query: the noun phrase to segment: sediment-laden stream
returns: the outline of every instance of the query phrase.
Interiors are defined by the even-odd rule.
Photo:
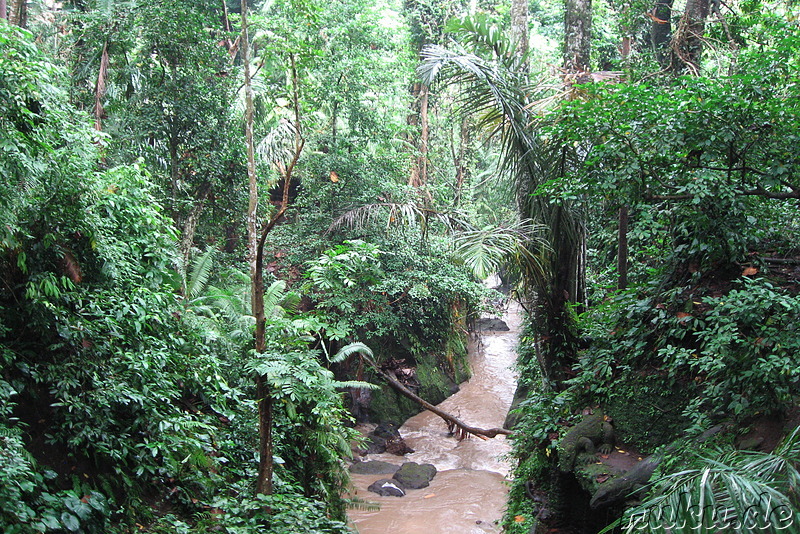
[[[448,435],[446,425],[438,416],[426,411],[408,419],[400,429],[401,436],[415,452],[402,457],[389,454],[371,455],[364,460],[382,460],[399,465],[406,461],[433,464],[439,472],[427,488],[408,491],[405,497],[382,496],[366,491],[369,484],[386,475],[352,475],[356,493],[360,498],[380,504],[380,511],[353,510],[348,515],[360,534],[460,534],[500,532],[498,524],[505,506],[508,489],[505,482],[511,466],[502,459],[511,448],[503,435],[485,440],[474,437],[460,442]],[[510,328],[509,332],[485,332],[470,346],[471,380],[460,385],[460,390],[438,406],[476,427],[491,428],[502,426],[512,400],[516,383],[513,366],[520,323],[520,314],[513,303],[504,319]]]

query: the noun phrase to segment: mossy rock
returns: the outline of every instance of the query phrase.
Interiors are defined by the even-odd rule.
[[[427,487],[438,471],[432,464],[419,464],[415,462],[406,462],[400,466],[400,469],[394,473],[393,478],[398,481],[403,488],[408,489],[419,489]]]
[[[384,420],[403,421],[416,414],[421,411],[420,406],[409,399],[401,395],[387,385],[382,385],[381,389],[373,391],[368,410],[368,414],[371,421],[380,421]]]
[[[614,386],[613,392],[605,403],[607,411],[612,417],[617,435],[643,452],[650,453],[659,446],[672,442],[688,425],[690,421],[681,415],[689,400],[694,397],[694,388],[692,384],[676,387],[669,378],[655,375],[635,376],[626,381],[620,380]]]
[[[354,474],[364,474],[368,475],[385,474],[395,474],[399,468],[399,466],[388,462],[373,460],[372,461],[360,462],[355,462],[349,466],[349,471]]]

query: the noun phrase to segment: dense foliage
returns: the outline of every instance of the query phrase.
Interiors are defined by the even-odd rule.
[[[746,530],[743,509],[757,506],[758,484],[784,484],[798,464],[793,452],[783,460],[769,459],[769,448],[749,456],[730,451],[768,419],[790,428],[796,425],[798,370],[795,328],[799,315],[795,267],[797,250],[794,242],[798,185],[796,174],[796,58],[798,26],[782,4],[774,14],[756,14],[750,4],[741,4],[742,13],[729,12],[738,40],[735,58],[708,55],[701,72],[682,77],[641,64],[628,63],[624,80],[573,87],[572,95],[539,121],[542,140],[568,148],[571,160],[564,174],[538,187],[537,194],[573,202],[582,209],[587,230],[587,300],[574,307],[573,326],[579,338],[566,380],[550,390],[534,391],[522,405],[515,452],[520,460],[508,515],[510,530],[528,528],[542,508],[530,499],[531,483],[558,513],[570,514],[562,486],[553,482],[551,461],[559,438],[581,412],[599,406],[612,417],[619,442],[645,455],[668,445],[670,459],[649,500],[630,514],[652,514],[667,506],[687,513],[697,502],[675,500],[702,494],[713,500],[699,506],[712,508]],[[790,467],[769,482],[746,475],[746,462],[767,463],[774,460]],[[534,355],[533,339],[523,341],[521,372],[536,384],[540,365]],[[676,439],[697,438],[714,427],[727,430],[707,443],[676,449]],[[572,513],[581,514],[589,529],[602,527],[609,518],[574,507]],[[781,493],[788,514],[796,513],[797,501]],[[706,528],[722,528],[718,518],[706,517]],[[648,529],[678,528],[655,522]],[[758,528],[781,529],[775,522]]]
[[[660,506],[711,506],[735,515],[765,492],[797,514],[797,435],[786,430],[798,422],[800,292],[797,241],[800,33],[796,3],[764,0],[660,2],[527,2],[530,50],[520,52],[504,28],[516,25],[520,3],[338,0],[116,2],[77,0],[63,2],[2,2],[9,20],[0,20],[0,362],[0,527],[5,532],[344,532],[347,477],[343,461],[358,444],[355,421],[401,420],[419,408],[386,387],[369,386],[381,376],[348,354],[363,341],[384,371],[399,372],[406,387],[436,404],[467,377],[466,332],[489,295],[476,280],[498,270],[532,313],[519,349],[520,388],[513,456],[517,461],[505,527],[511,532],[529,532],[543,515],[569,517],[574,503],[554,473],[557,440],[581,414],[601,406],[613,420],[619,444],[666,457],[650,494],[624,517],[636,519]],[[274,492],[256,495],[255,482],[265,423],[274,435]],[[733,450],[767,421],[781,427],[753,454]],[[254,274],[254,235],[264,235],[262,284]],[[592,38],[592,53],[558,62],[558,49],[577,51]],[[591,36],[563,24],[593,15]],[[624,512],[621,504],[591,524],[600,529]],[[251,118],[254,141],[249,148],[244,132]],[[263,326],[265,344],[253,346]]]

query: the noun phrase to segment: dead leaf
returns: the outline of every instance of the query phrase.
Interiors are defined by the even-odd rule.
[[[422,498],[427,499],[432,498],[436,496],[436,494],[434,493],[426,495]]]
[[[758,268],[754,267],[750,266],[752,267],[746,267],[742,272],[742,276],[752,276],[758,273],[759,272]]]
[[[679,320],[683,320],[693,316],[689,313],[685,312],[678,312],[677,311],[676,316]]]
[[[330,175],[330,178],[331,182],[336,183],[340,182],[339,181],[339,177],[338,175],[335,171],[331,171],[329,177]]]
[[[514,521],[517,523],[520,523],[525,521],[525,517],[521,515],[518,515],[514,517]]]
[[[606,481],[610,478],[610,475],[606,474],[603,474],[596,477],[596,482],[601,483],[605,482]]]

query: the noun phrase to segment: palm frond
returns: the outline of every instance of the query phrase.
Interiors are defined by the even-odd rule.
[[[747,533],[755,531],[779,532],[791,526],[791,522],[800,512],[796,495],[797,483],[800,478],[800,429],[795,429],[772,453],[736,451],[725,454],[719,459],[699,457],[701,467],[663,476],[653,483],[653,497],[627,512],[624,518],[602,532],[607,532],[622,522],[626,522],[625,532],[639,532],[643,531],[679,534],[722,530],[733,533]],[[664,517],[664,510],[669,511],[670,517]]]
[[[412,202],[405,203],[383,202],[362,205],[348,210],[339,216],[332,222],[327,231],[329,233],[344,227],[360,230],[370,225],[381,223],[388,228],[395,225],[401,225],[413,227],[418,227],[424,232],[432,219],[440,222],[450,231],[469,227],[468,223],[456,213],[444,212],[422,207]]]
[[[256,147],[256,153],[262,162],[268,165],[274,165],[278,162],[282,162],[290,160],[293,154],[296,131],[295,125],[290,121],[286,119],[281,119],[276,127],[269,131],[266,136],[260,140]]]
[[[357,496],[353,496],[348,498],[343,499],[344,504],[347,509],[351,509],[365,511],[379,511],[381,507],[379,503],[367,501]]]
[[[548,248],[546,242],[539,237],[543,228],[528,221],[525,221],[511,225],[494,227],[489,226],[481,229],[461,232],[455,236],[455,253],[473,273],[476,277],[483,279],[493,273],[497,272],[502,265],[510,263],[526,262],[531,264],[531,269],[543,269],[540,252]]]

